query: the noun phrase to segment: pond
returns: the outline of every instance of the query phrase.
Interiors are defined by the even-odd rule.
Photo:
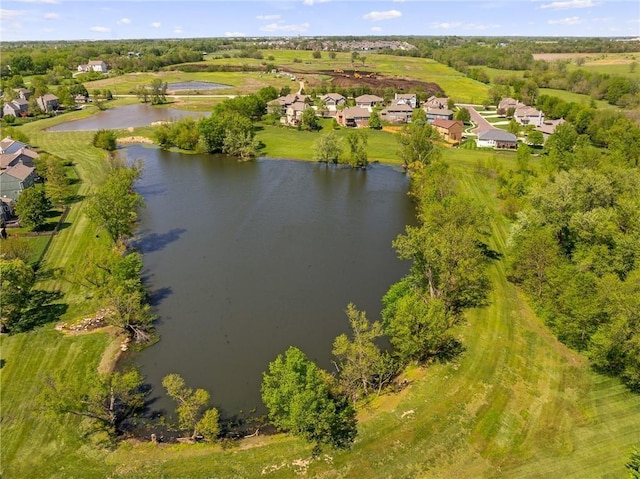
[[[221,89],[232,88],[230,85],[201,81],[189,81],[183,82],[169,83],[167,87],[167,91],[201,91]]]
[[[351,301],[372,320],[380,319],[381,298],[390,286],[408,272],[409,264],[398,260],[390,242],[415,220],[413,206],[407,194],[408,182],[406,176],[390,167],[374,165],[364,172],[302,161],[262,159],[244,163],[223,156],[185,155],[137,145],[125,149],[129,159],[143,159],[144,172],[137,186],[147,205],[141,212],[136,246],[144,253],[144,274],[158,318],[157,329],[161,341],[130,358],[139,367],[153,388],[153,411],[172,410],[175,405],[162,394],[161,377],[174,372],[182,375],[190,387],[207,389],[224,416],[263,410],[260,398],[262,373],[273,359],[291,345],[297,346],[322,367],[332,370],[331,353],[333,338],[349,330],[345,309]]]
[[[66,122],[55,126],[48,129],[48,131],[81,131],[107,129],[122,129],[132,127],[146,126],[158,121],[170,121],[179,119],[188,116],[199,118],[210,115],[210,113],[185,111],[175,109],[160,107],[155,107],[148,104],[136,104],[112,108],[101,112],[88,118]]]

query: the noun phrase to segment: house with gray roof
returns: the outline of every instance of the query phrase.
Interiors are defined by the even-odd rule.
[[[439,109],[448,109],[449,98],[445,97],[430,96],[427,101],[423,103],[423,108],[428,109],[426,108]]]
[[[504,130],[492,128],[481,132],[477,135],[476,143],[479,148],[510,149],[517,149],[517,137],[513,134]]]
[[[57,110],[59,106],[59,101],[58,97],[52,94],[46,94],[37,98],[36,102],[43,112],[53,112]]]
[[[341,126],[348,127],[367,127],[371,113],[369,109],[357,106],[341,109],[336,114],[336,120]]]
[[[393,123],[408,123],[411,119],[413,109],[410,104],[398,101],[399,100],[394,99],[391,105],[387,107],[380,112],[380,116],[383,121],[387,121]]]
[[[427,118],[427,122],[431,124],[437,119],[444,120],[453,120],[454,112],[451,110],[444,108],[433,108],[427,107],[425,109]]]
[[[346,104],[346,99],[343,95],[336,93],[329,93],[320,97],[321,101],[324,103],[328,110],[334,111],[340,106]]]
[[[35,184],[36,175],[34,167],[29,167],[23,164],[19,163],[15,165],[0,171],[0,196],[16,200],[24,189],[31,187]]]
[[[402,104],[408,105],[412,108],[417,108],[417,95],[412,93],[404,94],[396,93],[394,99],[392,103],[394,102],[399,105]]]
[[[365,94],[355,98],[356,104],[357,107],[366,108],[371,111],[373,107],[380,105],[384,103],[384,99],[380,97],[375,95]]]
[[[18,98],[6,103],[3,107],[3,116],[9,115],[13,115],[17,118],[22,117],[27,117],[28,113],[29,106],[27,101],[21,98]]]
[[[28,144],[12,139],[11,137],[7,137],[0,141],[0,170],[6,169],[19,163],[21,163],[27,166],[34,167],[34,160],[39,157],[38,153],[30,148]]]
[[[32,92],[29,90],[25,88],[16,88],[12,90],[17,93],[19,98],[24,99],[22,100],[28,101],[31,96],[32,96]]]

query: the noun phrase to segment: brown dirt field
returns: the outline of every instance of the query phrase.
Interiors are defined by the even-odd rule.
[[[355,70],[346,70],[342,72],[335,72],[331,70],[327,70],[300,72],[291,70],[290,72],[305,77],[305,81],[312,86],[320,85],[321,80],[311,79],[310,76],[314,75],[331,76],[330,85],[345,88],[359,86],[368,86],[373,90],[383,90],[389,87],[397,91],[405,91],[409,92],[418,90],[422,90],[429,95],[441,95],[445,93],[440,86],[435,83],[396,77],[387,76],[368,71]]]

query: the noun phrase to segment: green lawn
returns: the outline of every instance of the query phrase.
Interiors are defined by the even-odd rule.
[[[567,102],[574,102],[580,104],[590,105],[592,101],[592,97],[589,95],[579,94],[563,90],[544,88],[539,88],[539,95],[548,95],[557,97]],[[619,109],[619,108],[605,101],[597,100],[595,102],[597,109]]]
[[[41,412],[37,399],[44,378],[61,370],[82,376],[97,366],[110,338],[104,333],[63,336],[48,326],[30,333],[0,338],[2,410],[1,473],[8,478],[229,478],[246,477],[293,478],[306,471],[306,477],[427,478],[435,477],[460,478],[500,477],[509,478],[624,478],[624,464],[633,445],[640,445],[640,396],[629,393],[618,381],[593,373],[584,358],[560,344],[535,315],[517,289],[506,280],[503,261],[496,261],[491,268],[492,291],[489,306],[471,311],[455,332],[467,349],[455,362],[411,369],[405,374],[411,385],[399,394],[386,394],[359,408],[359,436],[351,451],[330,451],[311,461],[311,447],[287,435],[253,438],[224,449],[219,445],[174,445],[126,442],[113,452],[95,449],[79,438],[80,421],[70,417],[61,422]],[[107,169],[104,153],[90,146],[91,132],[43,133],[33,124],[28,132],[34,144],[61,157],[72,159],[81,180],[80,195],[91,194]],[[452,166],[461,188],[495,213],[498,205],[494,195],[495,181],[475,173],[479,162],[510,168],[515,158],[514,153],[445,149],[444,156]],[[67,220],[72,225],[56,236],[44,262],[47,268],[79,269],[89,252],[104,245],[82,213],[83,202],[75,203]],[[304,157],[317,134],[266,126],[262,133],[271,156]],[[79,285],[57,278],[41,285],[64,292],[70,308],[64,319],[71,319],[91,309],[90,299]],[[497,215],[492,222],[491,248],[503,253],[509,224]],[[370,136],[370,147],[380,141],[380,153],[369,156],[391,157],[396,143],[389,132]],[[275,154],[292,144],[285,155]]]

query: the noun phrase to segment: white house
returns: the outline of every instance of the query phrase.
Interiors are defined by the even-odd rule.
[[[517,149],[517,137],[513,134],[504,130],[494,128],[489,129],[479,133],[476,142],[478,147],[501,149]]]
[[[105,62],[100,60],[95,60],[87,62],[89,64],[78,65],[78,72],[86,72],[93,71],[103,73],[107,73],[108,71],[107,66]]]

